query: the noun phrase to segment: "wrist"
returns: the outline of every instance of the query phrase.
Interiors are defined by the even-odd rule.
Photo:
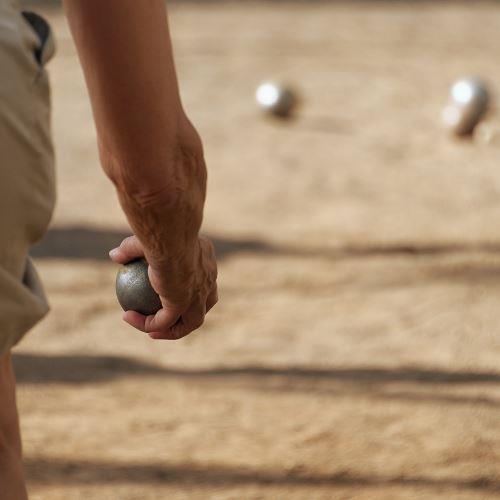
[[[99,139],[99,151],[101,163],[106,173],[115,186],[120,198],[133,200],[136,204],[146,206],[157,204],[174,205],[178,203],[189,202],[190,197],[205,197],[206,181],[206,169],[203,154],[203,146],[198,134],[184,114],[176,122],[175,130],[171,130],[160,144],[151,144],[142,154],[139,150],[115,152]]]

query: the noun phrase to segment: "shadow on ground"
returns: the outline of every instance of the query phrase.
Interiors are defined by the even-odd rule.
[[[488,372],[457,372],[409,367],[391,368],[393,369],[366,367],[321,369],[306,367],[265,367],[261,366],[229,367],[217,367],[209,369],[189,369],[165,368],[134,359],[115,356],[36,355],[26,354],[16,354],[13,358],[17,381],[22,384],[40,384],[49,383],[72,384],[97,383],[128,376],[162,377],[175,382],[192,383],[206,388],[223,385],[257,391],[300,392],[338,397],[358,395],[363,398],[409,401],[417,403],[473,404],[500,408],[500,401],[480,394],[458,394],[449,392],[452,388],[471,386],[475,389],[500,385],[500,373]]]
[[[116,463],[105,461],[82,461],[55,459],[29,459],[25,460],[28,481],[32,484],[104,484],[125,482],[130,483],[161,484],[181,484],[193,486],[219,486],[246,485],[302,487],[306,486],[351,487],[386,487],[390,486],[415,487],[443,490],[474,490],[492,494],[500,491],[500,483],[488,477],[478,477],[467,479],[448,477],[434,478],[422,476],[406,476],[356,475],[343,472],[331,474],[308,474],[300,471],[278,472],[223,466],[201,466],[191,463],[180,464],[136,463]]]
[[[30,253],[33,257],[41,259],[74,259],[109,260],[108,251],[119,245],[124,238],[128,237],[131,233],[117,230],[95,229],[79,226],[73,227],[55,228],[48,231],[43,240],[33,247]],[[240,240],[223,238],[211,238],[214,243],[218,257],[223,258],[229,255],[240,252],[263,253],[275,253],[276,251],[273,247],[259,240],[245,239]]]
[[[363,3],[368,0],[260,0],[261,3],[281,3],[286,4],[303,3],[307,2],[311,4],[334,3],[346,4]],[[61,8],[62,6],[62,0],[20,0],[20,5],[23,7],[36,7],[41,5],[43,6]],[[171,0],[170,4],[183,3],[201,4],[210,3],[224,3],[228,4],[235,3],[241,3],[242,0]],[[414,0],[387,0],[369,0],[372,2],[378,1],[384,3],[409,3]],[[429,3],[433,4],[436,0],[418,0],[422,4]],[[255,0],[244,0],[250,2],[255,2]],[[457,0],[444,0],[452,2]]]
[[[429,244],[407,243],[348,245],[333,247],[310,248],[285,245],[275,245],[259,239],[245,239],[225,238],[208,235],[215,245],[218,258],[223,258],[238,253],[245,253],[331,259],[336,260],[351,258],[378,257],[391,257],[399,255],[418,256],[438,256],[478,252],[500,254],[500,243],[490,242]],[[33,247],[30,253],[33,257],[43,259],[57,258],[64,259],[82,259],[109,260],[108,251],[115,247],[131,233],[117,230],[97,229],[80,226],[49,229],[43,240]]]
[[[295,379],[324,380],[354,381],[380,383],[396,382],[401,383],[443,384],[452,385],[478,383],[485,384],[500,384],[500,373],[488,372],[456,372],[408,367],[396,368],[339,368],[323,369],[304,367],[268,367],[258,366],[232,367],[219,367],[208,369],[186,369],[166,368],[131,358],[114,356],[72,355],[39,355],[22,353],[13,355],[14,365],[19,382],[33,383],[60,382],[85,382],[113,378],[120,375],[151,375],[160,374],[187,379],[226,379],[230,377],[249,377],[261,379],[268,379],[276,377],[286,377]]]

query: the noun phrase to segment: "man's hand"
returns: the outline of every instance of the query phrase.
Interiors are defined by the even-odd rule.
[[[214,249],[212,243],[204,237],[199,237],[192,270],[185,283],[173,283],[172,277],[169,272],[150,265],[148,271],[151,284],[160,297],[163,307],[155,315],[145,316],[135,311],[126,311],[122,319],[139,330],[148,333],[151,338],[175,340],[183,337],[200,327],[203,323],[206,313],[217,303],[217,268]],[[138,258],[145,256],[143,247],[137,236],[132,236],[123,240],[120,246],[110,252],[111,259],[117,263],[124,264]]]
[[[101,165],[116,188],[118,198],[135,236],[127,239],[111,254],[114,262],[123,263],[144,255],[149,264],[149,278],[164,307],[154,316],[145,316],[128,310],[124,316],[125,321],[154,338],[179,339],[202,325],[206,313],[217,301],[216,266],[213,248],[209,241],[199,237],[206,191],[206,169],[201,139],[183,110],[178,88],[164,0],[141,2],[133,0],[64,0],[65,9],[82,65],[90,96],[96,125]]]

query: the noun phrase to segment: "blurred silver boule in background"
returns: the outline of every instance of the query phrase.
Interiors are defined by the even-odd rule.
[[[298,102],[297,95],[290,87],[271,82],[265,82],[258,86],[256,93],[256,100],[261,109],[270,114],[280,118],[290,118],[297,106]]]
[[[450,92],[450,100],[448,104],[444,109],[442,113],[442,120],[445,127],[449,129],[452,134],[459,136],[468,136],[472,134],[475,128],[487,112],[490,104],[490,94],[487,86],[480,78],[462,78],[454,83]]]

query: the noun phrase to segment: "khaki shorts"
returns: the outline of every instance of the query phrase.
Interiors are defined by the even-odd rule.
[[[17,343],[27,331],[47,313],[48,305],[36,272],[28,256],[29,248],[44,235],[50,220],[55,202],[54,159],[50,130],[50,94],[48,78],[44,65],[53,53],[53,43],[48,25],[42,19],[30,14],[22,15],[14,0],[0,0],[0,134],[0,354],[4,353]]]

